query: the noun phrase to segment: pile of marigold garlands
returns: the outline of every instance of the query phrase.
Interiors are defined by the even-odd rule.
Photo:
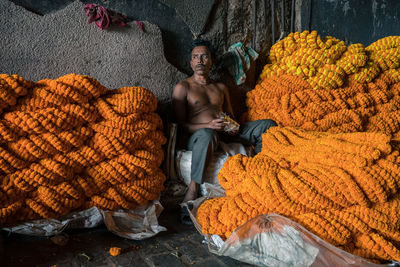
[[[157,198],[162,190],[165,177],[159,167],[163,159],[163,152],[161,146],[166,140],[163,135],[161,118],[154,112],[158,101],[151,92],[141,87],[124,87],[109,91],[97,81],[89,76],[70,74],[54,80],[46,79],[35,83],[28,81],[17,75],[0,74],[0,182],[0,223],[11,223],[39,218],[56,218],[72,211],[85,209],[94,206],[106,210],[130,209]]]
[[[254,157],[237,155],[228,159],[219,174],[219,181],[226,191],[226,196],[208,200],[201,205],[196,215],[204,233],[217,234],[226,238],[237,228],[248,220],[260,214],[279,213],[299,223],[315,234],[332,244],[349,252],[373,261],[392,260],[400,261],[400,221],[398,217],[400,210],[400,155],[400,36],[393,36],[380,39],[366,48],[360,44],[346,46],[344,42],[332,37],[321,38],[316,31],[299,33],[293,33],[273,46],[270,53],[271,64],[266,65],[255,88],[247,94],[248,120],[274,119],[280,127],[271,128],[263,136],[263,151]]]
[[[390,36],[377,41],[366,48],[361,44],[354,44],[346,47],[343,41],[330,37],[322,38],[314,31],[310,33],[306,31],[301,33],[293,33],[273,46],[270,53],[271,64],[266,65],[255,88],[247,94],[248,119],[252,121],[267,118],[275,120],[281,126],[291,126],[309,130],[335,132],[380,131],[390,134],[397,134],[400,130],[400,36]]]
[[[239,154],[228,159],[219,173],[219,182],[225,190],[226,196],[207,200],[198,208],[197,217],[204,233],[216,234],[226,238],[237,228],[250,219],[260,214],[278,213],[299,223],[315,234],[332,244],[349,252],[371,260],[388,259],[400,260],[399,244],[400,240],[400,195],[398,191],[400,184],[400,158],[397,145],[391,144],[391,138],[387,134],[366,132],[330,134],[322,132],[306,131],[298,128],[284,127],[272,127],[264,134],[262,151],[254,157],[247,157]]]

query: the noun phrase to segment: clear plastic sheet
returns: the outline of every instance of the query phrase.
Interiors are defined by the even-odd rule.
[[[224,130],[226,132],[236,132],[239,130],[240,126],[241,125],[230,117],[230,116],[223,112],[220,112],[219,114],[219,118],[223,120],[224,120],[225,127]]]
[[[133,210],[106,211],[93,207],[83,211],[71,213],[58,219],[42,219],[26,222],[10,227],[1,228],[4,230],[14,233],[37,236],[52,236],[60,234],[66,229],[87,228],[91,228],[104,223],[108,230],[120,236],[131,239],[140,240],[151,237],[162,231],[166,231],[166,228],[158,224],[158,217],[164,208],[157,199],[144,206],[140,206]]]
[[[398,262],[394,262],[386,264],[374,264],[362,258],[349,253],[334,246],[321,239],[300,225],[283,216],[275,214],[260,215],[248,221],[233,232],[225,242],[219,235],[203,235],[208,244],[209,250],[213,253],[222,256],[228,256],[240,261],[259,266],[281,267],[306,266],[317,267],[322,266],[326,267],[351,266],[379,267],[400,266]],[[218,185],[207,184],[208,195],[192,201],[193,209],[189,211],[190,216],[197,230],[202,234],[201,226],[196,219],[197,210],[204,201],[211,198],[224,196],[223,189]],[[188,208],[187,204],[182,205]]]

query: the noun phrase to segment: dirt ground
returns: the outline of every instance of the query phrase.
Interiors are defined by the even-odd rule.
[[[208,266],[212,267],[227,266],[251,266],[226,257],[217,256],[209,252],[206,244],[202,243],[203,238],[193,226],[182,225],[178,218],[178,204],[173,202],[164,205],[165,209],[159,219],[159,224],[165,226],[168,230],[148,239],[140,241],[131,240],[120,237],[108,231],[105,226],[88,229],[68,230],[63,233],[60,238],[61,242],[54,243],[50,237],[36,237],[9,233],[2,230],[0,238],[0,252],[1,266],[13,267],[20,266],[42,266],[46,267],[55,266],[139,266]],[[123,250],[120,255],[114,257],[109,254],[109,247],[119,247]]]

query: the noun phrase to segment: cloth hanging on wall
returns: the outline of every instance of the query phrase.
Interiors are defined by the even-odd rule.
[[[107,28],[112,25],[125,26],[126,26],[126,22],[127,18],[126,16],[115,11],[96,4],[86,4],[84,8],[84,10],[86,14],[89,18],[88,23],[96,22],[94,23],[102,30],[106,29]]]
[[[246,79],[246,71],[250,69],[251,64],[258,58],[258,54],[255,50],[250,47],[246,47],[240,42],[234,44],[229,47],[227,52],[223,54],[220,64],[223,67],[227,68],[229,72],[235,79],[237,85],[243,84]]]

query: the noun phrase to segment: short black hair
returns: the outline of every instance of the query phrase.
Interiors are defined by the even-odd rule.
[[[192,52],[194,48],[200,46],[206,46],[210,53],[212,58],[214,59],[215,57],[215,50],[213,46],[210,41],[204,39],[198,38],[192,41],[190,53]]]

